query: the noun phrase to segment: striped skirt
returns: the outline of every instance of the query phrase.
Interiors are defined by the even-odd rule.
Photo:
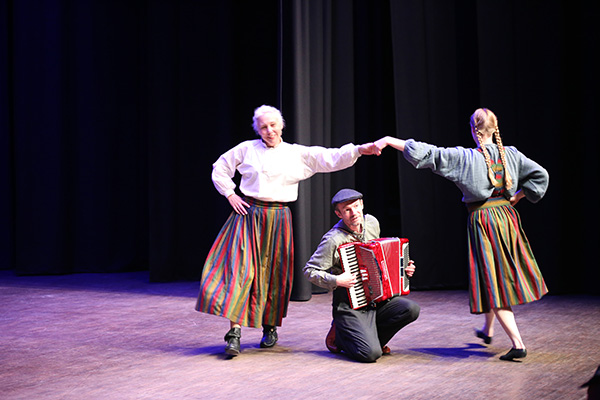
[[[547,288],[521,224],[520,218],[516,209],[504,198],[490,198],[485,203],[469,204],[468,237],[470,278],[469,287],[471,313],[483,313],[488,312],[493,308],[499,308],[531,302],[539,299],[548,292]]]
[[[291,210],[284,204],[263,202],[253,199],[245,198],[251,206],[245,216],[233,212],[222,228],[210,250],[203,268],[196,310],[207,313],[222,316],[243,326],[258,327],[262,325],[281,326],[282,320],[286,315],[293,281],[293,240]]]

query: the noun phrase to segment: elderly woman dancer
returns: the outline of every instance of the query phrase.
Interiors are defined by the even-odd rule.
[[[519,332],[511,306],[539,300],[548,290],[521,225],[520,216],[513,206],[524,197],[535,203],[543,197],[547,189],[549,176],[545,169],[519,152],[516,148],[503,146],[500,135],[497,118],[488,108],[476,109],[470,120],[471,134],[478,148],[441,148],[411,139],[405,140],[389,137],[381,139],[376,143],[379,148],[389,145],[403,152],[405,159],[417,168],[429,168],[435,173],[455,183],[461,191],[469,212],[468,231],[470,281],[469,287],[471,312],[476,314],[485,313],[485,322],[481,330],[476,330],[476,335],[487,344],[492,343],[493,325],[496,317],[512,342],[512,348],[499,359],[511,361],[526,357],[527,351]]]
[[[233,210],[217,237],[207,257],[202,274],[196,310],[225,317],[230,320],[230,329],[225,336],[226,345],[225,352],[233,357],[240,353],[241,326],[264,328],[260,347],[273,347],[278,339],[276,328],[286,315],[291,291],[293,275],[293,239],[291,214],[287,204],[298,199],[298,182],[318,173],[338,171],[352,166],[360,155],[380,154],[380,150],[372,143],[361,145],[348,144],[335,149],[286,143],[282,139],[284,120],[279,110],[270,106],[263,105],[255,110],[253,120],[254,130],[260,138],[243,142],[223,154],[213,165],[212,180],[218,192],[227,198]],[[244,197],[236,195],[233,179],[236,170],[241,174],[240,189]]]

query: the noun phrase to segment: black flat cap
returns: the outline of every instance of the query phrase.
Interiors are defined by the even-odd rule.
[[[337,204],[349,201],[363,198],[363,195],[359,192],[355,190],[346,188],[337,192],[333,197],[331,201],[332,206],[335,207]]]

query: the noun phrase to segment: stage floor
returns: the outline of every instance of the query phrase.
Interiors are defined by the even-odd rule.
[[[466,291],[414,291],[409,297],[421,305],[421,314],[418,320],[401,331],[390,343],[392,353],[371,364],[362,364],[328,352],[323,342],[331,322],[331,294],[314,295],[309,302],[291,302],[288,315],[279,331],[279,342],[273,349],[260,349],[258,345],[262,334],[258,329],[244,328],[242,332],[242,355],[229,360],[223,355],[224,337],[229,323],[222,318],[194,311],[198,282],[150,283],[146,272],[111,274],[81,274],[58,276],[16,277],[9,271],[0,271],[0,399],[266,399],[497,399],[586,399],[586,391],[579,387],[590,378],[600,364],[600,296],[548,296],[535,303],[515,307],[515,315],[530,355],[521,362],[505,362],[497,358],[510,349],[510,342],[498,324],[492,345],[486,346],[474,336],[474,329],[482,327],[483,317],[469,314]]]

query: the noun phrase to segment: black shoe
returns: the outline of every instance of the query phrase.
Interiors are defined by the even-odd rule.
[[[278,337],[276,327],[272,326],[264,325],[263,328],[263,336],[260,343],[260,347],[263,348],[268,348],[273,347],[276,343],[278,339]]]
[[[224,339],[227,343],[225,349],[225,353],[232,356],[236,356],[240,354],[240,348],[241,328],[231,328],[225,336]]]
[[[481,331],[480,330],[476,330],[476,336],[484,341],[485,344],[491,344],[492,342],[492,337],[490,336],[488,336]]]
[[[499,357],[502,360],[508,361],[512,361],[517,358],[525,358],[527,355],[527,350],[525,349],[521,349],[511,348],[511,350],[507,353],[506,354]]]

